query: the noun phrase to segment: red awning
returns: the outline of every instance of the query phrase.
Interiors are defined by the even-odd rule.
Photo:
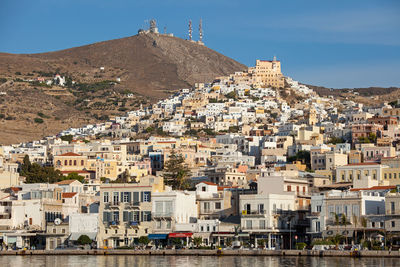
[[[170,238],[181,238],[192,237],[193,233],[171,233],[167,236]]]

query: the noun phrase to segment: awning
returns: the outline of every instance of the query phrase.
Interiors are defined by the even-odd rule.
[[[355,231],[351,230],[334,229],[330,230],[324,230],[322,234],[323,237],[332,237],[336,235],[341,235],[347,237],[353,237],[354,232]]]
[[[148,237],[150,239],[154,239],[152,240],[157,239],[167,239],[168,235],[169,234],[149,234]]]
[[[167,236],[170,238],[181,238],[192,237],[193,233],[171,233]]]
[[[90,239],[95,240],[96,238],[97,233],[95,232],[73,232],[72,234],[71,232],[71,236],[70,234],[69,240],[73,241],[77,241],[81,235],[87,235]]]

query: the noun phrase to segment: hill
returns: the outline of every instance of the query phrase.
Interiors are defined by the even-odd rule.
[[[123,114],[129,110],[137,108],[142,104],[146,105],[165,97],[178,89],[190,87],[197,82],[210,82],[217,76],[225,75],[246,69],[242,64],[202,45],[175,37],[155,34],[140,34],[130,37],[101,42],[54,52],[35,54],[16,54],[0,53],[0,90],[3,94],[0,99],[0,126],[2,130],[0,137],[0,144],[7,144],[38,139],[45,135],[54,134],[63,129],[103,120],[110,116]],[[36,80],[41,79],[52,80],[56,74],[66,77],[66,86],[60,86],[56,84],[47,85]]]

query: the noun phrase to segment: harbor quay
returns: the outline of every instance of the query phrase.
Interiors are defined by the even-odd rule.
[[[46,255],[50,256],[61,255],[88,255],[92,256],[123,255],[173,256],[289,256],[312,257],[381,257],[385,258],[390,257],[400,257],[400,251],[372,251],[368,250],[360,251],[352,251],[330,250],[321,251],[317,250],[217,250],[196,250],[192,249],[184,250],[139,250],[114,249],[110,250],[21,250],[15,251],[11,250],[5,251],[0,251],[0,256],[25,256]]]

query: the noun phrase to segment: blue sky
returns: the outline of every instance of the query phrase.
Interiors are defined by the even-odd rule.
[[[337,0],[333,1],[297,0],[250,0],[246,1],[228,0],[204,0],[200,1],[156,0],[151,1],[135,0],[0,0],[0,51],[12,53],[34,53],[58,50],[106,40],[135,35],[138,29],[144,27],[146,19],[156,18],[161,32],[166,25],[168,32],[173,32],[177,37],[187,38],[187,20],[192,19],[194,26],[194,38],[198,39],[197,22],[203,18],[204,40],[207,46],[249,66],[254,65],[256,59],[269,59],[276,55],[281,61],[284,74],[302,82],[336,88],[351,87],[388,86],[400,86],[400,0]]]

